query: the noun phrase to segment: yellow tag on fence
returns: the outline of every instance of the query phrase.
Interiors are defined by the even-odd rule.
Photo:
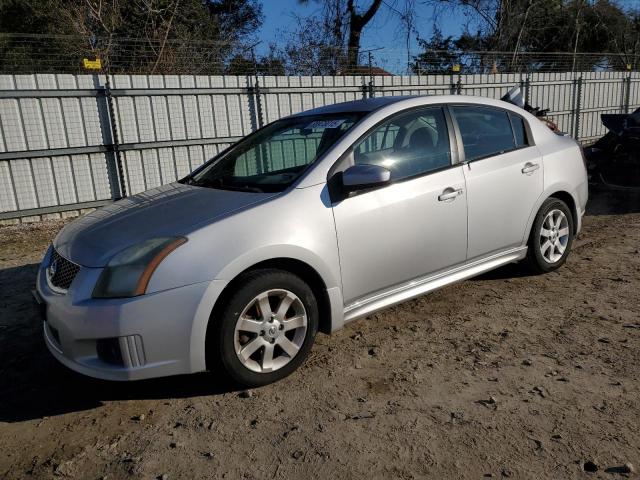
[[[83,65],[85,69],[92,70],[100,70],[101,68],[101,59],[99,58],[94,59],[96,60],[90,60],[84,57],[83,61]]]
[[[452,67],[452,71],[455,72],[460,72],[461,70],[461,66],[458,64],[454,64]]]

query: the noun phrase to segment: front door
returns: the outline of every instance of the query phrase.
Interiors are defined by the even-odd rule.
[[[463,165],[452,165],[450,142],[444,113],[440,107],[430,107],[399,114],[380,125],[353,147],[353,161],[357,164],[376,164],[384,166],[391,171],[392,184],[349,197],[333,205],[340,259],[345,305],[370,295],[464,262],[466,258],[467,240],[467,213]]]

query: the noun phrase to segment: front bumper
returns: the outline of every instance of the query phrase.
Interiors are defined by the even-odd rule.
[[[43,266],[41,266],[37,277],[35,298],[41,303],[41,310],[45,319],[43,323],[45,343],[54,357],[69,368],[85,375],[108,380],[135,380],[194,372],[192,346],[194,319],[210,282],[203,282],[133,298],[113,299],[91,299],[91,292],[102,269],[82,267],[66,294],[55,293],[49,286]],[[42,265],[48,264],[46,256]]]

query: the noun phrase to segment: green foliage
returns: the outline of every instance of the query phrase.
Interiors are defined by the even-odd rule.
[[[232,57],[249,56],[250,43],[263,18],[261,2],[256,0],[0,0],[0,31],[32,35],[33,36],[0,35],[0,69],[7,71],[14,67],[26,71],[71,71],[78,68],[83,57],[99,57],[109,64],[112,72],[141,73],[175,73],[190,72],[222,73]]]
[[[455,0],[454,2],[473,22],[477,29],[476,34],[466,31],[456,38],[443,38],[437,28],[431,38],[418,40],[423,52],[415,57],[412,68],[416,72],[450,72],[454,62],[464,63],[466,72],[510,71],[519,70],[570,70],[574,68],[582,70],[609,68],[625,69],[628,63],[637,69],[640,58],[640,11],[626,11],[613,0],[512,0],[507,2],[500,0]],[[574,64],[571,57],[564,57],[549,55],[554,52],[577,53],[591,53],[596,55],[576,55]],[[468,55],[471,51],[501,53]]]
[[[282,54],[272,46],[267,55],[254,59],[242,54],[234,55],[228,63],[225,72],[226,74],[239,75],[286,75],[286,61]]]
[[[411,65],[411,69],[414,73],[425,74],[443,74],[450,73],[454,65],[458,64],[459,50],[452,36],[444,37],[439,29],[436,28],[430,40],[418,39],[419,45],[424,51],[415,57]]]

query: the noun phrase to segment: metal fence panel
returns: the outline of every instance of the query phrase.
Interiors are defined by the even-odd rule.
[[[0,213],[9,212],[23,213],[35,209],[48,209],[65,205],[112,199],[109,178],[99,163],[106,163],[106,152],[102,153],[62,154],[64,149],[104,145],[99,125],[97,96],[86,97],[84,89],[94,89],[99,76],[86,76],[39,74],[35,75],[0,75],[0,89],[4,95],[0,100],[0,152],[7,155],[12,152],[9,159],[1,162],[0,185],[1,196]],[[67,92],[66,96],[55,96],[60,91]],[[42,92],[47,94],[41,97],[31,92]],[[33,151],[40,151],[35,157]]]
[[[536,73],[399,75],[395,76],[303,76],[113,75],[108,83],[105,75],[40,74],[30,75],[0,75],[0,219],[23,217],[33,218],[46,213],[96,206],[117,198],[122,190],[132,194],[175,181],[259,126],[301,111],[325,105],[375,96],[458,94],[501,98],[513,85],[521,85],[530,105],[550,109],[550,117],[562,130],[572,133],[582,141],[592,140],[606,133],[600,121],[600,114],[632,111],[640,106],[640,72],[537,72]],[[270,153],[271,160],[277,164],[284,150],[291,150],[302,160],[307,154],[307,145],[292,143]]]
[[[122,158],[126,191],[133,194],[176,180],[207,160],[209,153],[216,154],[220,149],[216,147],[204,149],[206,142],[214,142],[226,148],[230,142],[223,140],[243,136],[251,132],[255,127],[248,97],[245,92],[249,85],[247,77],[215,77],[184,75],[148,76],[114,75],[112,89],[117,116],[115,120],[123,150],[129,145],[136,147],[122,153]],[[194,141],[195,145],[184,148],[169,149],[153,144],[159,142],[169,142],[179,146],[182,141]],[[174,163],[175,169],[168,168],[169,159]],[[224,93],[211,93],[216,88]]]
[[[630,92],[629,97],[629,111],[632,112],[636,109],[640,107],[640,73],[636,72],[630,76],[629,89]]]

